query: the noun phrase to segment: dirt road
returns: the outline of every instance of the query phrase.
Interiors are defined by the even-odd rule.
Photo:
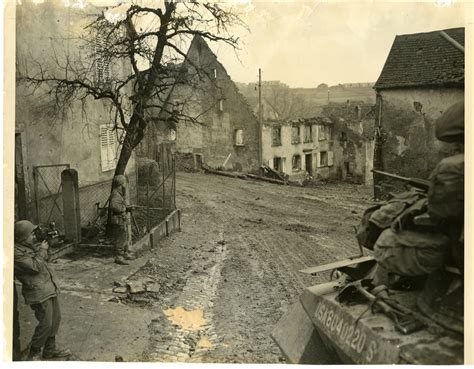
[[[212,175],[179,173],[177,177],[177,205],[182,211],[182,231],[163,241],[162,245],[132,279],[154,278],[160,285],[159,293],[128,302],[133,305],[142,305],[153,310],[156,315],[149,327],[150,342],[144,353],[143,360],[160,361],[274,363],[284,360],[270,336],[272,327],[305,287],[327,278],[327,276],[310,277],[297,272],[302,268],[329,262],[358,253],[353,227],[370,201],[369,189],[347,184],[327,185],[316,188],[304,188],[283,186],[262,182],[241,180]]]

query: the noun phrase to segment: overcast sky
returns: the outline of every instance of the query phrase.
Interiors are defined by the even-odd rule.
[[[264,80],[279,80],[288,84],[292,87],[314,87],[321,83],[333,84],[349,82],[375,82],[380,73],[394,39],[396,35],[430,31],[465,26],[464,6],[456,2],[450,6],[441,6],[435,2],[425,3],[416,3],[412,2],[396,3],[360,1],[356,2],[312,1],[283,1],[278,2],[241,0],[245,3],[239,6],[250,29],[250,33],[239,30],[242,40],[241,49],[238,53],[240,62],[231,50],[222,46],[213,48],[233,79],[239,82],[255,82],[258,78],[258,67],[262,68]]]

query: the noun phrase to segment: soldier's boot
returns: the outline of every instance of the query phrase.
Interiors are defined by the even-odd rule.
[[[60,349],[56,347],[55,338],[56,337],[49,337],[46,342],[43,352],[43,359],[63,359],[68,358],[72,355],[69,349]]]
[[[123,255],[123,256],[125,260],[135,260],[136,258],[133,254],[128,251]]]
[[[27,361],[41,361],[42,359],[42,352],[41,348],[30,347],[29,350],[28,354],[26,358]]]
[[[125,260],[124,256],[120,255],[119,255],[115,257],[115,263],[121,265],[129,265],[128,261]]]

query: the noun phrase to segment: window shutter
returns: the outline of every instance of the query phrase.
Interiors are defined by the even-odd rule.
[[[109,125],[100,125],[100,139],[101,161],[101,165],[102,171],[106,171],[114,169],[116,165],[116,149],[114,133]]]
[[[243,141],[243,130],[241,129],[239,129],[235,131],[235,144],[239,146],[242,146],[244,144]]]
[[[328,166],[333,166],[334,155],[333,151],[328,151]]]
[[[320,152],[317,152],[316,157],[316,161],[318,169],[320,166],[321,168],[321,156]],[[318,125],[318,129],[319,131],[319,127]]]

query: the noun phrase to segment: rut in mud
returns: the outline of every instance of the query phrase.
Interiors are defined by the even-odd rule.
[[[346,184],[331,184],[315,188],[288,187],[267,183],[200,174],[179,173],[177,177],[177,205],[182,211],[182,231],[165,240],[159,248],[153,252],[147,264],[131,278],[138,280],[148,278],[157,285],[156,293],[135,294],[128,303],[144,305],[153,310],[155,317],[149,326],[150,339],[143,360],[158,361],[265,363],[276,363],[284,360],[270,335],[273,326],[306,287],[327,279],[326,275],[311,277],[298,272],[302,268],[338,260],[358,253],[353,227],[357,224],[363,211],[371,201],[369,188]]]

